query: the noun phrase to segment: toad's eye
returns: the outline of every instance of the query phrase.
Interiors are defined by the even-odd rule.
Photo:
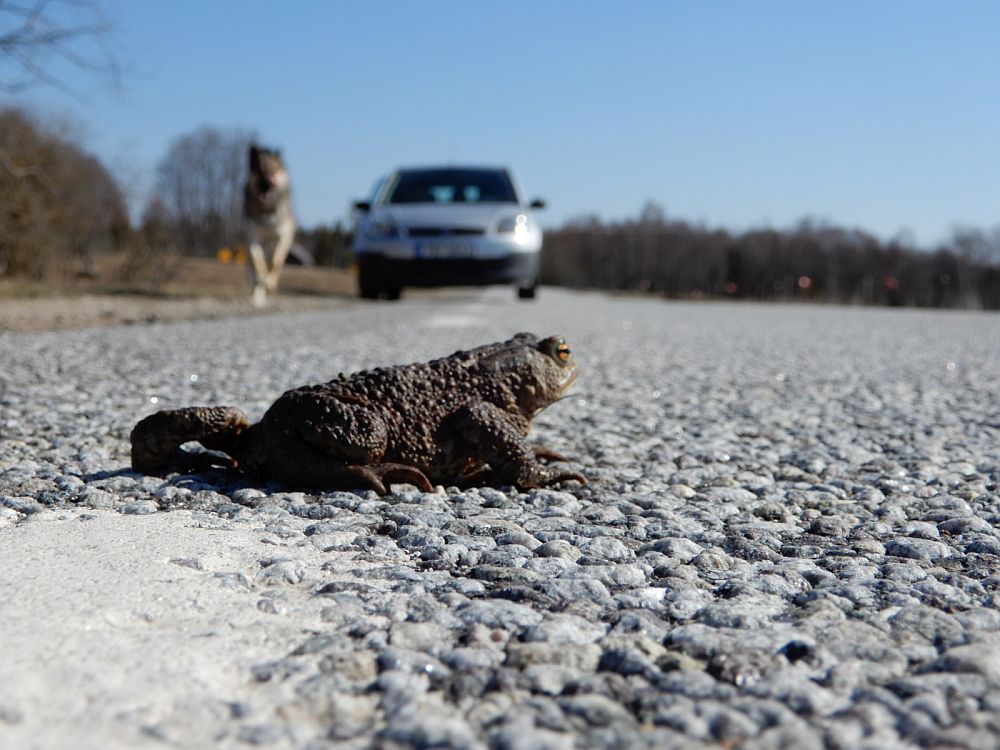
[[[571,351],[568,345],[564,342],[560,342],[557,347],[556,352],[556,357],[562,362],[567,362],[570,358]]]

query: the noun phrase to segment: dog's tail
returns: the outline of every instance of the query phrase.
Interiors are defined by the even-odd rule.
[[[132,466],[135,471],[147,474],[160,475],[175,471],[186,472],[203,470],[216,467],[233,468],[238,465],[250,421],[243,412],[233,407],[189,407],[181,409],[160,411],[141,420],[130,433]],[[200,452],[185,450],[182,445],[196,441],[211,452]]]

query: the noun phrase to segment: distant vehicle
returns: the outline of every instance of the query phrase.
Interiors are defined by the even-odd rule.
[[[460,285],[514,284],[521,299],[535,298],[543,233],[530,212],[546,205],[542,200],[526,202],[507,169],[483,167],[433,167],[398,169],[377,182],[368,200],[356,202],[353,207],[361,214],[355,226],[353,247],[358,267],[358,291],[361,298],[398,300],[403,288]]]

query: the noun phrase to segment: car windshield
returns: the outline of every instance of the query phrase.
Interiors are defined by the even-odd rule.
[[[502,170],[470,169],[429,169],[400,171],[386,201],[391,204],[436,203],[517,203],[518,199],[507,173]]]

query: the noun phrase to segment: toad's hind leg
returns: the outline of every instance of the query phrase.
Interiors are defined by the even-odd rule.
[[[132,467],[136,471],[148,474],[163,474],[172,471],[184,471],[201,470],[216,466],[231,468],[237,465],[239,459],[241,439],[250,424],[245,414],[234,407],[191,407],[182,409],[160,411],[141,420],[130,434]],[[207,449],[228,454],[224,456],[195,453],[181,449],[182,444],[196,440]]]
[[[336,466],[318,465],[312,468],[308,474],[299,481],[306,486],[320,487],[326,489],[371,489],[381,496],[388,494],[388,485],[395,483],[408,483],[425,492],[433,492],[433,486],[424,473],[417,467],[392,463]]]

